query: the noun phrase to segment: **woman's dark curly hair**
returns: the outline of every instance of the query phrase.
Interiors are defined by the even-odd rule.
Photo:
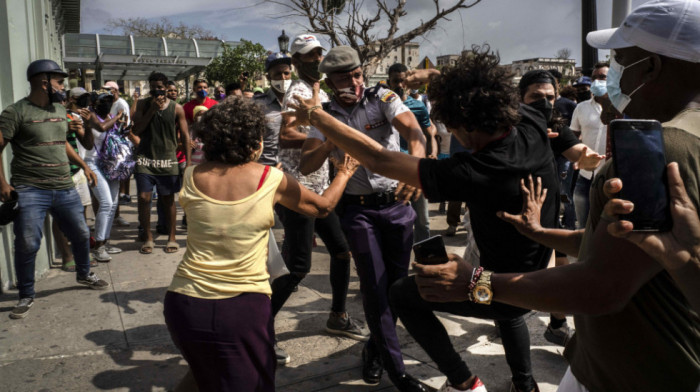
[[[496,53],[490,52],[490,46],[486,44],[481,46],[474,45],[471,50],[463,54],[453,66],[447,66],[442,69],[441,75],[432,79],[428,88],[428,95],[431,99],[432,107],[431,115],[434,120],[441,122],[451,128],[464,128],[468,133],[477,130],[490,134],[509,129],[521,119],[518,114],[519,102],[517,91],[512,82],[513,74],[505,67],[499,66],[500,56]]]
[[[259,150],[265,127],[265,117],[261,107],[252,100],[236,96],[230,96],[222,102],[214,106],[201,116],[199,121],[194,124],[194,131],[202,140],[205,157],[209,161],[238,165],[252,161],[254,151]]]

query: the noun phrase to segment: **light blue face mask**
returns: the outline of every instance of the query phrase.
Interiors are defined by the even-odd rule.
[[[592,85],[590,86],[590,90],[593,95],[597,97],[601,97],[605,95],[607,92],[606,80],[598,80],[600,79],[593,81]]]
[[[609,70],[607,75],[607,79],[606,83],[608,96],[615,108],[622,114],[624,110],[631,101],[631,96],[645,84],[644,82],[638,87],[632,91],[629,95],[625,94],[621,91],[620,82],[624,70],[629,68],[644,61],[650,57],[650,55],[627,66],[623,66],[616,62],[614,56],[614,52],[612,52]]]

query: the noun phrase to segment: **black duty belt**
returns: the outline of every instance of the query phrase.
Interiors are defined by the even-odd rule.
[[[356,195],[344,194],[342,198],[342,202],[349,205],[357,205],[368,206],[372,207],[389,205],[395,203],[397,200],[395,193],[394,194],[395,190],[390,190],[388,191],[380,192],[364,195]]]

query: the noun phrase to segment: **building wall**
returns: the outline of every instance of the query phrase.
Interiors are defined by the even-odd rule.
[[[29,85],[26,79],[26,69],[31,61],[42,58],[50,58],[61,64],[61,42],[56,22],[52,0],[0,0],[0,74],[2,78],[0,85],[0,110],[29,94]],[[15,280],[13,262],[13,225],[0,226],[0,291],[5,292],[13,285]],[[36,259],[36,273],[40,276],[47,272],[53,259],[52,252],[52,236],[46,225],[41,247]],[[2,159],[5,177],[9,180],[9,169],[12,156],[11,146],[3,150]]]
[[[379,81],[386,80],[388,68],[395,63],[402,63],[410,69],[413,69],[419,66],[421,60],[420,55],[420,45],[414,42],[410,42],[393,50],[381,61],[374,74],[370,79],[368,85],[374,85]]]

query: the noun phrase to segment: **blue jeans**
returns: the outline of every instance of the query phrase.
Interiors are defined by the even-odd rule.
[[[19,212],[14,222],[15,246],[15,270],[20,299],[35,296],[34,286],[35,278],[35,258],[41,244],[42,232],[46,214],[50,212],[58,224],[60,229],[70,241],[76,264],[76,271],[79,276],[86,276],[90,273],[89,240],[90,235],[83,211],[83,206],[75,188],[63,190],[46,190],[23,185],[14,187],[19,197]]]
[[[97,184],[92,189],[93,193],[99,204],[99,208],[95,218],[95,241],[104,241],[110,238],[112,224],[118,207],[119,184],[119,180],[109,180],[100,171],[95,162],[90,160],[85,162],[97,176]]]
[[[590,188],[592,181],[579,175],[574,191],[574,200],[577,223],[577,229],[585,228],[589,212],[589,198]]]
[[[429,214],[428,203],[427,199],[421,194],[420,198],[416,201],[412,201],[411,204],[416,213],[416,219],[414,223],[414,243],[428,239],[430,235]]]

